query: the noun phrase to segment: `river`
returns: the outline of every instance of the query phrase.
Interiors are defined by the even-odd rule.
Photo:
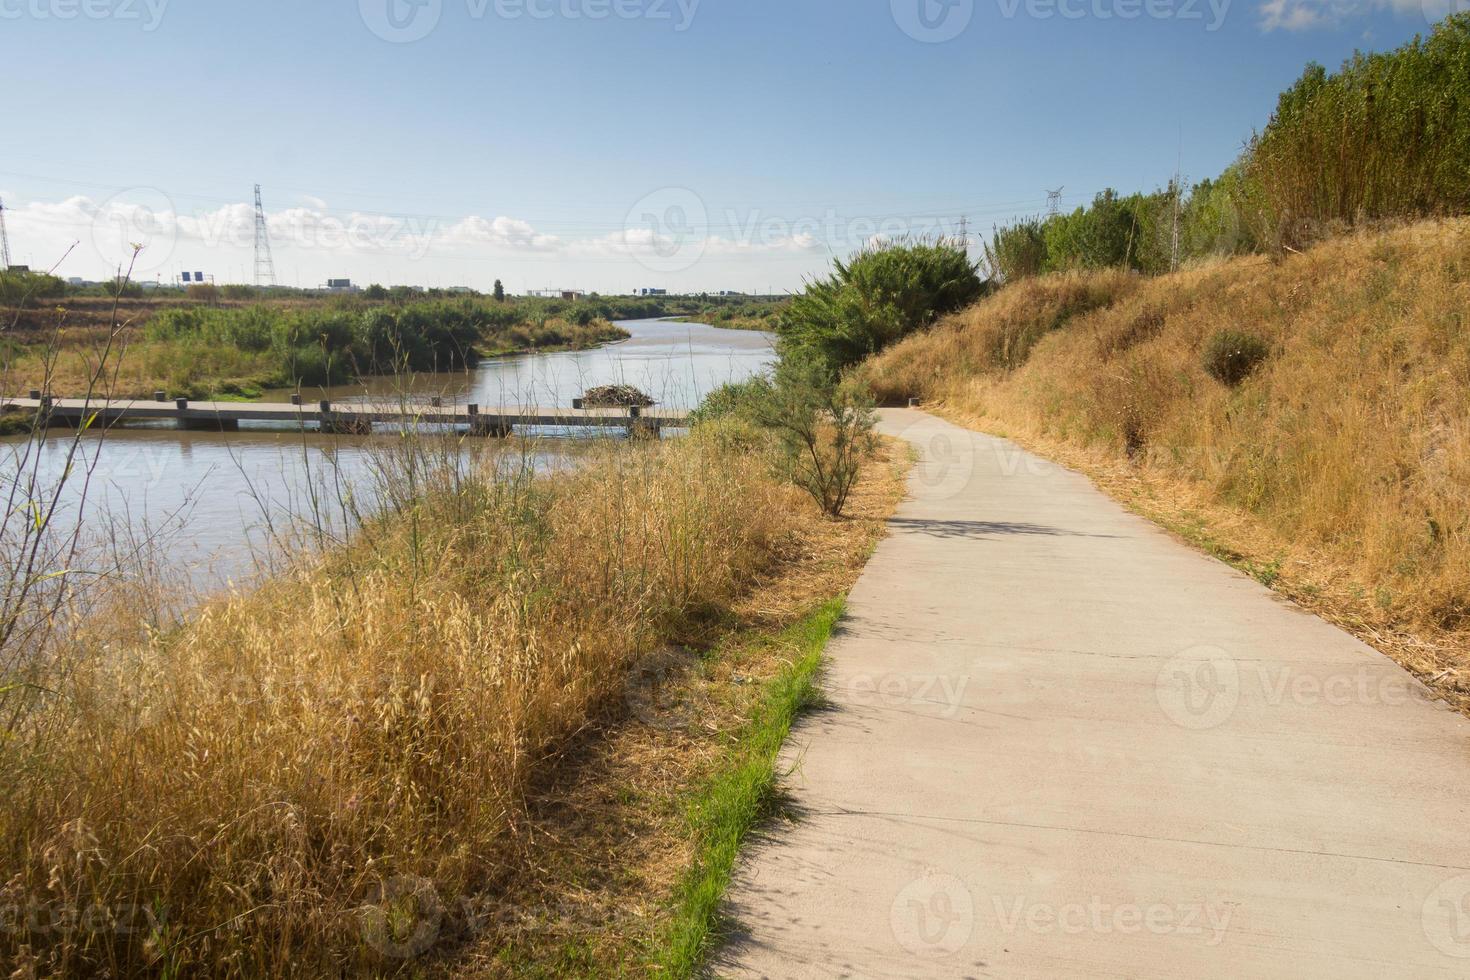
[[[164,560],[176,576],[203,593],[248,578],[270,552],[271,528],[322,499],[328,511],[344,486],[366,492],[384,448],[397,438],[390,433],[371,437],[320,436],[287,427],[245,424],[238,433],[178,431],[168,422],[158,426],[121,428],[82,439],[51,531],[65,535],[80,524],[89,532],[88,562],[99,562],[105,550],[129,552],[142,547]],[[771,334],[659,320],[622,321],[631,339],[586,351],[520,355],[485,360],[471,372],[414,377],[409,385],[393,379],[373,379],[363,385],[309,393],[309,399],[382,399],[409,387],[414,398],[435,393],[449,402],[476,402],[482,405],[567,406],[589,386],[614,383],[635,385],[669,408],[689,408],[721,383],[749,378],[775,361]],[[54,486],[66,467],[73,440],[65,430],[57,430],[25,459],[27,440],[11,438],[0,443],[0,487],[8,488],[34,473],[38,487]],[[551,466],[569,454],[553,439],[529,447],[538,465]],[[84,506],[80,490],[89,470]]]

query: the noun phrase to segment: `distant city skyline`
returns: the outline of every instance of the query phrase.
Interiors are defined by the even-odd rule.
[[[1047,209],[1047,190],[1062,186],[1067,210],[1109,185],[1124,193],[1163,187],[1178,169],[1191,182],[1220,173],[1309,60],[1335,67],[1356,48],[1393,48],[1469,0],[1249,0],[893,0],[863,3],[708,0],[363,0],[314,6],[269,1],[225,10],[174,0],[0,0],[8,51],[0,74],[11,90],[0,173],[13,261],[93,280],[112,273],[141,241],[138,278],[173,280],[181,270],[204,270],[220,282],[253,282],[253,184],[261,183],[279,283],[312,287],[335,277],[366,283],[529,289],[787,292],[877,236],[987,234],[994,224]]]

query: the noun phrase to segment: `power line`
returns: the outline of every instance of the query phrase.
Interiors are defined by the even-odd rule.
[[[275,270],[271,253],[268,232],[261,194],[261,185],[256,184],[254,188],[255,198],[255,285],[260,286],[274,286],[276,282]]]
[[[979,213],[984,215],[1015,214],[1026,202],[1018,200],[1007,202],[991,201],[955,207],[905,209],[901,208],[875,209],[860,205],[834,205],[812,202],[784,205],[762,202],[751,207],[722,209],[729,212],[749,212],[753,217],[765,213],[792,221],[809,220],[848,222],[950,218],[957,212]],[[327,216],[400,219],[452,223],[480,215],[470,212],[455,214],[336,207],[312,208]],[[599,221],[584,219],[550,219],[537,217],[532,223],[538,228],[564,228],[570,231],[620,230],[626,227],[626,221]],[[7,176],[94,189],[98,191],[120,193],[136,189],[99,182],[68,179],[4,170],[0,172]],[[166,191],[168,198],[227,206],[238,202],[234,199],[216,196]],[[741,225],[728,219],[713,206],[707,223],[708,227],[739,231]],[[554,202],[550,207],[559,209],[608,207],[605,203],[594,205]],[[525,209],[533,211],[549,205],[533,205]],[[27,220],[45,220],[29,216]]]

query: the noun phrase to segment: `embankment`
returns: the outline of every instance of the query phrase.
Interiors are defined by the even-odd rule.
[[[1254,256],[1216,262],[1153,278],[1115,271],[1056,275],[1019,282],[872,359],[861,369],[883,401],[918,397],[943,415],[1011,438],[1084,470],[1131,505],[1378,645],[1464,706],[1470,702],[1470,382],[1470,219],[1438,221],[1336,239],[1281,259]],[[1259,342],[1262,359],[1239,355],[1242,334]]]

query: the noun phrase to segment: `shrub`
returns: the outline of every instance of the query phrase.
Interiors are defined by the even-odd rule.
[[[756,376],[744,381],[726,383],[709,392],[690,416],[691,424],[698,425],[728,418],[737,418],[749,421],[757,419],[763,409],[769,402],[773,393],[772,381],[764,376]]]
[[[912,332],[929,326],[940,316],[960,309],[981,297],[984,287],[963,244],[943,238],[935,242],[903,242],[864,249],[848,262],[834,261],[836,272],[829,278],[811,283],[781,315],[778,328],[784,346],[804,360],[814,358],[831,372],[864,360]]]
[[[991,280],[1008,283],[1040,274],[1047,268],[1047,245],[1042,222],[1035,218],[1028,218],[1009,226],[996,228],[990,241],[984,245],[984,263]]]
[[[220,290],[214,283],[196,283],[188,285],[186,292],[188,299],[216,306],[220,297]]]
[[[2,270],[0,274],[0,303],[9,304],[18,304],[24,301],[60,297],[66,294],[66,284],[59,278],[43,273],[25,272],[14,270]]]
[[[775,381],[767,396],[754,404],[757,422],[776,433],[783,476],[810,495],[828,516],[841,516],[864,459],[872,453],[875,443],[873,432],[876,421],[871,396],[865,387],[853,382],[841,382],[819,362],[807,358],[787,357],[778,365]]]
[[[1237,330],[1219,330],[1208,339],[1202,352],[1202,365],[1205,371],[1221,383],[1232,387],[1242,383],[1269,355],[1269,346],[1255,335]]]

